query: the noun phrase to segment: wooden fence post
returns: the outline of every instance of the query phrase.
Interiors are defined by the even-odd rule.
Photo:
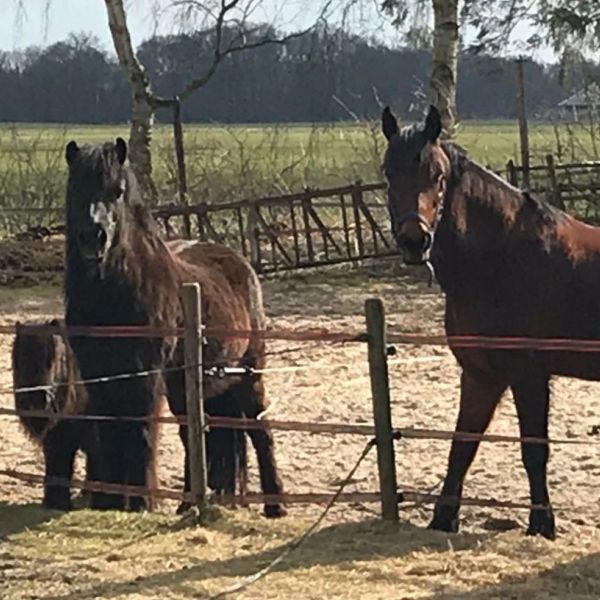
[[[513,160],[511,158],[507,163],[506,167],[507,171],[507,176],[509,183],[515,187],[519,188],[519,183],[518,179],[517,170]]]
[[[397,485],[395,463],[394,444],[391,418],[389,384],[387,361],[386,333],[384,307],[381,299],[367,299],[365,307],[368,342],[368,355],[370,372],[377,453],[381,500],[381,506],[382,518],[386,520],[397,521],[398,517]]]
[[[183,132],[181,118],[181,111],[180,98],[175,97],[173,107],[173,117],[174,139],[177,173],[177,183],[179,199],[179,203],[183,206],[188,204],[185,159],[183,140]],[[191,224],[189,214],[184,214],[183,219],[185,237],[191,239]]]
[[[557,179],[554,158],[553,154],[546,154],[546,160],[548,171],[548,175],[551,187],[551,193],[549,197],[549,202],[561,210],[565,210],[565,206],[561,194],[559,185]]]
[[[362,198],[362,189],[358,186],[354,185],[351,194],[355,228],[355,238],[357,246],[358,256],[360,258],[364,257],[365,251],[363,239],[360,214],[361,216],[360,206]]]
[[[516,62],[517,112],[518,114],[520,140],[521,154],[521,164],[523,176],[523,189],[530,190],[530,157],[529,148],[528,127],[526,113],[525,94],[524,71],[523,67],[524,63],[524,58],[519,58]]]
[[[247,234],[249,243],[250,255],[250,262],[257,273],[260,273],[262,270],[258,224],[258,208],[255,202],[251,200],[248,203]]]
[[[200,520],[205,517],[207,502],[207,475],[205,433],[205,421],[203,399],[202,333],[201,328],[201,306],[200,287],[198,283],[188,283],[183,285],[181,294],[184,314],[184,344],[186,407],[188,428],[188,450],[192,503],[200,509]]]

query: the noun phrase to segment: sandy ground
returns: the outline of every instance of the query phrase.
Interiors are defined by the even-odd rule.
[[[428,288],[421,278],[405,272],[398,273],[349,269],[297,276],[265,282],[265,299],[271,327],[298,328],[361,329],[364,325],[364,299],[378,295],[385,301],[389,330],[419,333],[441,333],[443,298],[436,288]],[[365,346],[270,341],[270,366],[304,366],[308,369],[290,373],[270,373],[266,378],[272,418],[366,423],[372,420],[366,350]],[[600,523],[600,469],[595,438],[587,437],[591,427],[600,422],[600,384],[570,380],[556,380],[552,402],[551,435],[557,437],[582,437],[590,440],[590,446],[558,446],[553,448],[549,472],[550,493],[558,511],[558,534],[565,536],[594,535]],[[393,419],[395,426],[453,428],[457,410],[459,372],[452,355],[443,347],[399,347],[397,355],[390,361]],[[278,463],[286,489],[291,492],[332,492],[361,452],[365,439],[360,437],[278,432],[276,438]],[[509,444],[484,444],[467,478],[465,495],[528,502],[528,487],[517,446]],[[408,440],[397,443],[397,471],[401,490],[403,486],[425,490],[436,484],[445,473],[449,442]],[[61,302],[59,287],[16,289],[0,288],[0,324],[60,314]],[[0,469],[15,468],[22,471],[42,473],[41,455],[23,434],[14,418],[1,416]],[[181,486],[182,452],[175,427],[166,425],[163,430],[159,458],[161,484],[177,488]],[[463,531],[482,532],[491,517],[510,517],[524,527],[528,512],[485,508],[463,507]],[[15,480],[0,478],[0,503],[40,502],[40,490]],[[511,397],[503,399],[490,432],[517,434],[517,423]],[[374,452],[361,466],[348,491],[378,489]],[[338,506],[332,513],[331,520],[349,519],[356,520],[371,516],[377,505]],[[0,389],[10,388],[10,336],[0,336]],[[422,526],[430,516],[430,506],[406,510],[401,519]],[[318,515],[319,507],[291,507],[290,517]],[[11,394],[3,392],[0,405],[10,407],[14,403]],[[251,489],[258,490],[254,460],[251,466]],[[167,503],[160,510],[172,511],[174,505]],[[297,350],[277,356],[277,352],[292,348]]]

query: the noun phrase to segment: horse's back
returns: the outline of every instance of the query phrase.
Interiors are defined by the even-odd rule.
[[[225,279],[232,292],[241,298],[250,315],[250,328],[255,329],[263,329],[266,323],[262,294],[262,290],[258,275],[247,259],[239,252],[229,247],[219,244],[200,242],[189,242],[177,240],[168,244],[176,255],[189,264],[207,270],[212,280],[216,277]]]

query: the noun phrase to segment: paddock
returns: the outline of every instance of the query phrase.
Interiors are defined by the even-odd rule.
[[[364,561],[375,569],[378,553],[389,558],[395,546],[415,571],[414,594],[399,597],[433,597],[435,574],[458,548],[472,548],[473,535],[485,555],[505,557],[507,576],[518,568],[517,556],[543,551],[545,557],[531,572],[565,562],[600,550],[597,528],[600,524],[600,466],[597,460],[600,438],[589,434],[600,421],[600,384],[558,378],[553,385],[550,435],[554,438],[588,441],[582,444],[552,446],[549,472],[551,496],[556,509],[558,541],[553,544],[524,537],[528,511],[493,507],[462,506],[461,535],[450,536],[422,530],[431,515],[432,505],[417,503],[400,504],[400,527],[397,538],[377,522],[379,504],[355,502],[334,505],[317,540],[334,530],[333,543],[355,543],[349,561]],[[389,331],[422,334],[443,334],[443,297],[436,287],[429,288],[424,273],[396,266],[392,260],[360,268],[346,267],[265,280],[265,298],[270,328],[364,330],[364,299],[377,296],[384,300]],[[271,405],[268,416],[273,419],[367,424],[373,422],[366,345],[269,340],[266,385]],[[389,360],[393,426],[453,430],[458,406],[459,371],[447,347],[398,345],[396,355]],[[365,446],[364,436],[275,431],[276,453],[286,493],[333,493]],[[517,443],[483,443],[465,484],[465,497],[529,504],[528,487]],[[449,441],[404,439],[396,442],[396,464],[399,490],[430,491],[439,483],[446,470]],[[1,325],[60,313],[62,309],[60,284],[35,288],[0,288]],[[3,416],[0,468],[43,474],[42,455],[23,434],[15,417]],[[181,489],[182,451],[175,426],[166,424],[162,428],[158,457],[160,486]],[[2,477],[0,508],[10,520],[11,510],[31,511],[26,505],[41,503],[41,487]],[[318,516],[323,506],[298,504],[289,507],[289,517],[270,527],[272,543],[281,542]],[[3,334],[0,338],[0,407],[12,408],[10,360],[11,337]],[[379,489],[374,451],[364,461],[345,491],[370,492]],[[517,436],[518,428],[512,400],[508,395],[502,401],[489,432]],[[234,511],[233,528],[254,530],[259,506]],[[478,581],[503,581],[502,569],[491,563],[472,567],[484,571]],[[176,502],[164,500],[155,519],[173,519]],[[446,570],[447,586],[460,584],[477,590],[474,573],[470,584],[463,583],[467,575],[451,578]],[[258,491],[257,470],[250,452],[250,491]],[[128,522],[136,517],[115,517],[115,522],[134,527],[131,540],[135,543],[137,527]],[[385,582],[396,573],[385,561],[379,568]],[[251,554],[255,548],[251,533],[245,533],[244,546]],[[221,552],[235,554],[236,534]],[[600,582],[587,581],[585,589],[597,590]],[[430,551],[442,558],[435,558],[412,555]],[[206,535],[224,536],[220,527]],[[222,582],[233,583],[236,570]],[[251,588],[245,597],[252,597],[260,588]],[[268,593],[270,576],[261,589]],[[94,522],[107,517],[88,517]],[[72,514],[60,519],[77,519]]]

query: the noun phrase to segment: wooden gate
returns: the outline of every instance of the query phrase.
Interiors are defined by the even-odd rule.
[[[256,199],[212,206],[204,204],[182,207],[159,207],[154,214],[163,223],[168,236],[182,236],[184,217],[191,220],[191,236],[202,240],[223,243],[236,248],[249,258],[257,271],[264,273],[347,262],[395,254],[395,248],[389,232],[389,217],[384,193],[387,186],[383,183],[367,184],[357,183],[349,186],[324,190],[307,190],[296,194]]]

